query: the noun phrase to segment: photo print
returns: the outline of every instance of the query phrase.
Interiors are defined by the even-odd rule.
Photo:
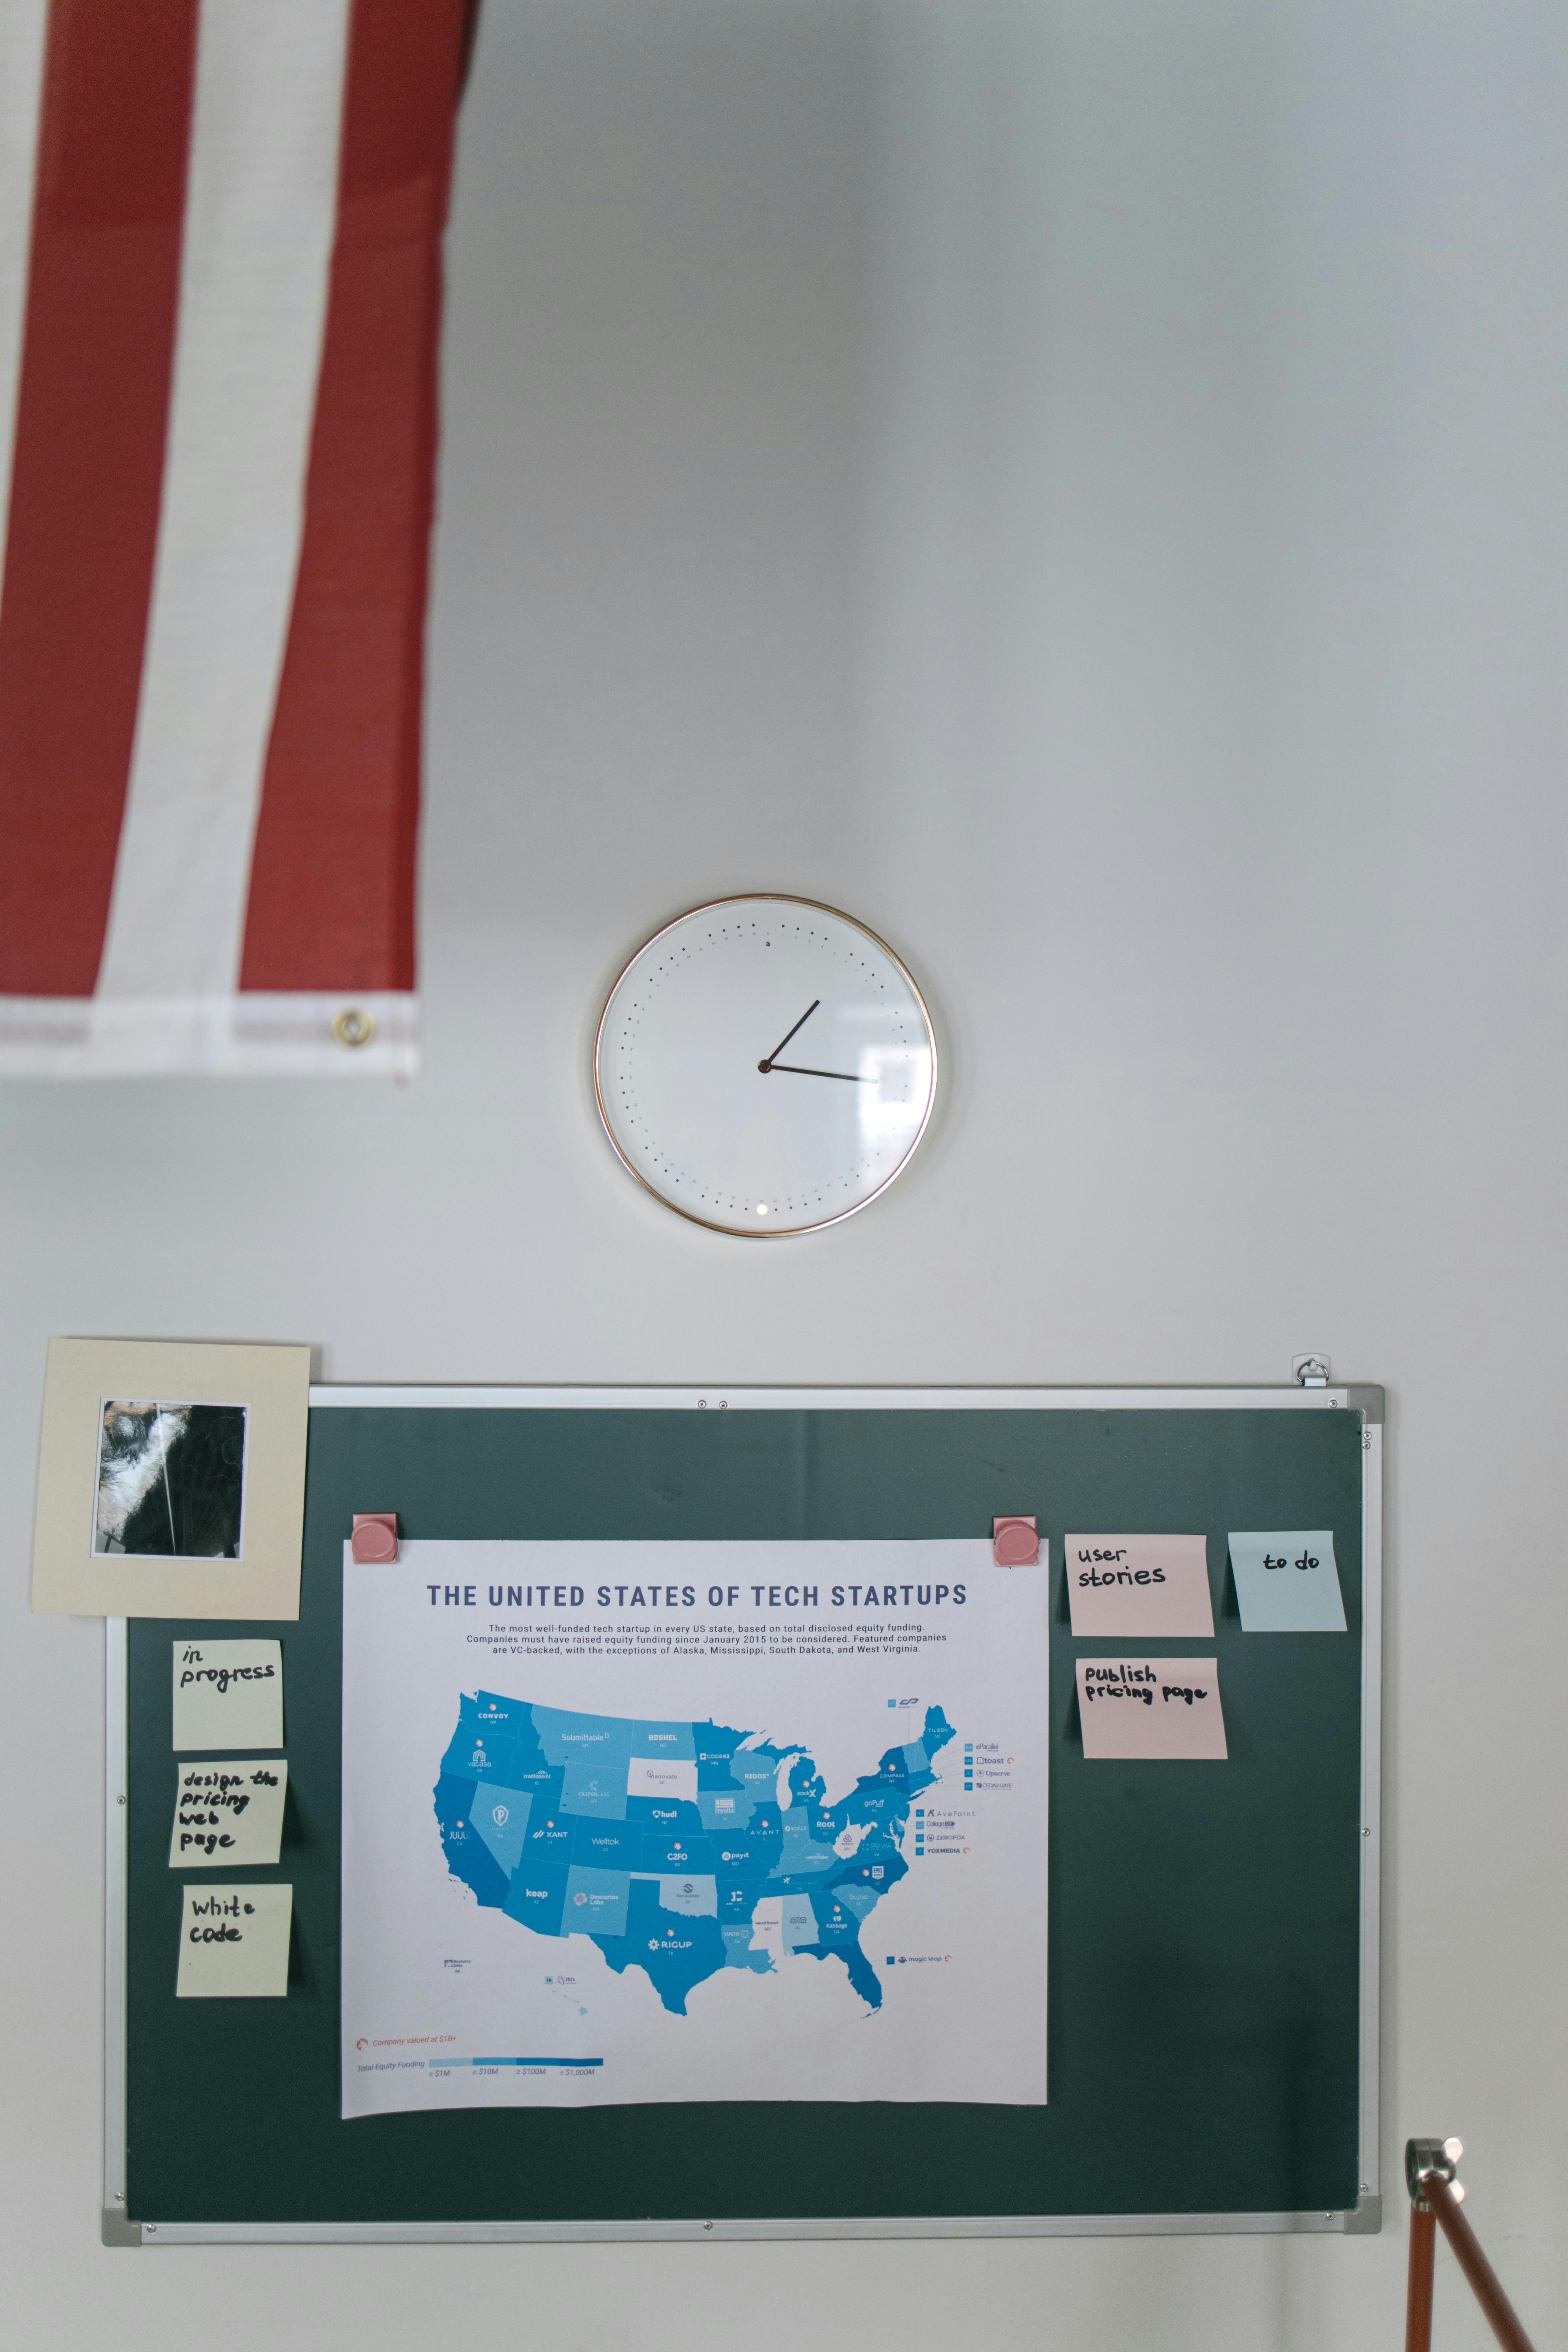
[[[241,1559],[247,1413],[245,1405],[110,1398],[101,1402],[92,1546],[94,1554],[237,1561]]]

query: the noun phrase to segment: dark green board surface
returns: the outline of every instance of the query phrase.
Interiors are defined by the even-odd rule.
[[[1342,2210],[1357,2203],[1363,1424],[1358,1413],[1331,1410],[749,1411],[333,1408],[311,1411],[301,1617],[297,1624],[137,1621],[130,1628],[127,1988],[127,2211],[135,2221],[329,2223]],[[354,1509],[395,1507],[409,1538],[731,1538],[982,1537],[996,1513],[1034,1511],[1051,1536],[1049,2106],[734,2104],[339,2118],[338,2002],[342,1546]],[[235,1875],[293,1883],[295,1934],[287,2000],[175,2001],[174,1989],[184,1874],[166,1863],[176,1778],[171,1738],[171,1642],[253,1633],[282,1638],[289,1787],[280,1865]],[[1206,1531],[1229,1762],[1086,1764],[1078,1728],[1073,1661],[1149,1645],[1072,1639],[1067,1623],[1061,1538],[1068,1531]],[[1226,1559],[1230,1528],[1333,1528],[1349,1633],[1244,1635]],[[1208,1654],[1214,1643],[1159,1643],[1170,1654]]]

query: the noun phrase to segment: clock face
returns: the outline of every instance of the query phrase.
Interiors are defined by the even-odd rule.
[[[595,1087],[607,1134],[627,1170],[670,1207],[710,1227],[759,1237],[807,1231],[851,1214],[884,1190],[910,1158],[930,1117],[937,1078],[934,1040],[926,1007],[909,972],[884,942],[847,916],[802,899],[763,895],[723,900],[684,915],[652,937],[626,966],[605,1006],[595,1046]]]

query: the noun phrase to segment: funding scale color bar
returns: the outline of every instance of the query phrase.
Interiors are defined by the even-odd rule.
[[[484,2067],[505,2066],[528,2066],[575,2068],[600,2068],[605,2063],[603,2058],[547,2057],[540,2056],[475,2056],[431,2059],[428,2063],[431,2069],[462,2066]]]

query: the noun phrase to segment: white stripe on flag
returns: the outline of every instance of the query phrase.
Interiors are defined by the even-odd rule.
[[[48,0],[0,0],[0,567],[5,545],[18,384],[26,298],[37,141]]]
[[[99,990],[101,996],[178,998],[221,994],[237,984],[253,838],[271,719],[294,591],[332,246],[349,0],[202,0],[173,393],[156,570],[131,779]]]
[[[351,996],[248,992],[203,999],[0,997],[0,1077],[49,1078],[189,1075],[381,1076],[407,1081],[419,1068],[419,1002],[412,992],[375,992]],[[349,1045],[343,1034],[343,1015],[353,1011],[358,1044]]]

